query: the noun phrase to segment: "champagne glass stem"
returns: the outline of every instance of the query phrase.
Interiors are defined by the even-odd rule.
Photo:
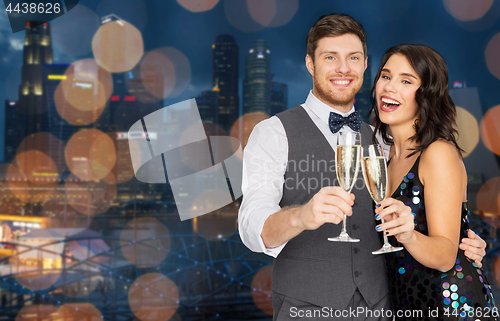
[[[385,231],[383,233],[384,246],[388,246],[390,243],[388,242],[388,238]],[[383,225],[385,222],[385,221],[382,217],[381,222]]]
[[[342,233],[347,233],[346,224],[346,214],[344,214],[343,217],[343,222]]]

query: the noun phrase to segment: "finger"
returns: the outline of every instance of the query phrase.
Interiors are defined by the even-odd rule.
[[[378,209],[382,209],[388,206],[395,204],[395,203],[399,201],[393,198],[386,198],[377,204],[376,207]]]
[[[354,196],[352,193],[348,193],[344,190],[341,188],[337,186],[328,186],[323,188],[319,191],[327,195],[331,195],[336,196],[341,198],[347,203],[353,205],[354,203]]]
[[[350,207],[348,207],[348,212],[344,212],[344,210],[336,205],[322,204],[321,209],[320,207],[319,212],[325,214],[329,215],[332,214],[341,217],[343,220],[343,215],[345,214],[349,216],[352,214],[352,211]]]
[[[477,264],[481,263],[481,259],[482,257],[470,251],[465,251],[464,253],[468,258],[472,260]]]
[[[397,236],[398,234],[407,233],[413,231],[413,226],[403,225],[398,227],[397,227],[386,230],[383,233],[387,236]]]
[[[466,250],[473,251],[478,254],[483,256],[487,253],[485,252],[486,244],[478,240],[473,240],[465,238],[464,238],[459,245],[460,248],[465,251]]]
[[[352,208],[350,204],[346,203],[344,199],[337,196],[328,195],[324,195],[324,196],[321,200],[324,204],[332,206],[335,206],[341,209],[341,211],[347,215],[351,215],[352,213]]]
[[[405,232],[413,231],[414,229],[414,224],[407,219],[398,218],[389,222],[387,222],[383,224],[381,224],[376,227],[377,231],[381,231],[388,232],[390,233],[386,235],[394,235]]]
[[[378,217],[383,218],[389,214],[398,213],[400,217],[401,215],[411,214],[411,209],[404,205],[396,204],[392,204],[387,207],[376,210],[376,213],[380,216]]]

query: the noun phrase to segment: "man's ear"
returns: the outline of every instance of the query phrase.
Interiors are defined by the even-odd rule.
[[[314,63],[311,56],[308,53],[305,58],[306,66],[308,70],[312,77],[313,75],[314,77]]]
[[[364,71],[366,71],[367,68],[368,56],[366,56],[365,61]]]

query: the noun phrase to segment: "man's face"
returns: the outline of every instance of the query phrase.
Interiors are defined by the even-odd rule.
[[[314,63],[309,55],[306,58],[306,65],[313,78],[313,94],[323,102],[330,106],[345,111],[349,111],[352,107],[354,97],[361,87],[363,82],[363,75],[367,65],[367,60],[364,56],[363,47],[362,43],[358,36],[351,34],[345,34],[345,35],[333,37],[326,37],[319,40],[315,53],[315,58]]]

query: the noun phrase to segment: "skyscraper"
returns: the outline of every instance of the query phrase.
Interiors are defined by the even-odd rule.
[[[271,83],[271,102],[270,117],[278,113],[287,109],[288,107],[288,85],[284,83],[276,82]]]
[[[218,35],[215,44],[213,44],[213,64],[212,87],[219,88],[219,92],[218,103],[219,125],[228,131],[239,115],[239,109],[238,74],[239,66],[238,62],[239,56],[239,50],[233,35]]]
[[[66,79],[66,72],[70,65],[64,64],[45,64],[43,67],[43,103],[44,107],[47,111],[41,119],[40,131],[48,132],[63,141],[68,141],[71,136],[76,130],[76,128],[63,119],[56,108],[56,99],[60,99],[59,104],[66,105],[67,103],[64,99],[56,98],[55,93],[57,88],[61,82],[61,81]]]
[[[19,106],[20,114],[21,136],[24,137],[40,130],[41,122],[41,115],[45,110],[43,102],[43,64],[52,64],[53,58],[52,42],[49,23],[45,23],[32,27],[32,22],[27,21],[26,24],[26,34],[23,55],[22,78],[19,93]]]
[[[9,163],[15,158],[18,146],[20,142],[19,120],[18,107],[18,101],[5,100],[5,133],[4,158],[4,162]]]
[[[217,88],[212,89],[214,90],[202,91],[200,96],[195,97],[198,108],[200,113],[201,119],[204,122],[211,122],[219,125],[218,103],[219,95],[220,91],[217,90]]]
[[[371,107],[370,96],[370,92],[373,84],[372,80],[371,69],[371,62],[372,56],[368,54],[368,65],[366,70],[364,74],[364,80],[361,88],[355,97],[355,103],[354,103],[356,110],[360,112],[362,118],[364,122],[370,123],[370,113]]]
[[[246,57],[245,66],[245,76],[243,84],[243,113],[262,112],[268,114],[270,113],[271,102],[270,93],[271,89],[270,66],[270,51],[265,41],[263,40],[257,40],[252,46]]]

